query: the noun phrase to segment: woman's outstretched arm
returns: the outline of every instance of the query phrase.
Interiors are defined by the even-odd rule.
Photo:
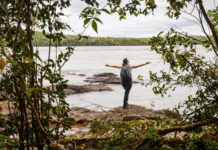
[[[106,67],[112,67],[116,68],[121,69],[121,66],[118,66],[105,64]]]
[[[138,65],[133,65],[132,68],[136,68],[152,63],[150,62],[146,62],[146,63]]]

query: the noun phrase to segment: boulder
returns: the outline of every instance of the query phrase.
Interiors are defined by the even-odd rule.
[[[171,116],[166,116],[165,113],[167,110],[165,109],[161,110],[157,110],[155,111],[151,109],[149,109],[143,106],[134,105],[130,105],[130,109],[124,109],[121,107],[114,108],[108,111],[102,111],[102,112],[91,110],[86,108],[78,107],[72,107],[70,112],[68,114],[72,120],[76,123],[79,123],[90,122],[95,118],[98,116],[99,117],[106,121],[110,120],[111,121],[122,121],[141,120],[145,119],[146,120],[172,120],[170,121],[177,120],[182,120],[182,119],[181,115],[175,112],[172,112],[173,115]],[[123,117],[120,116],[121,112],[123,115]]]
[[[79,76],[87,76],[84,74],[79,74]]]
[[[114,113],[120,112],[126,115],[125,119],[130,121],[131,120],[141,120],[145,119],[150,120],[183,120],[183,119],[180,114],[176,113],[178,112],[170,111],[172,115],[168,116],[165,113],[169,110],[165,109],[157,110],[148,109],[148,108],[144,106],[134,105],[130,105],[130,109],[124,109],[121,107],[114,108],[109,111],[116,112]]]
[[[89,92],[104,91],[112,91],[112,89],[104,84],[90,84],[86,85],[80,85],[82,86],[74,85],[68,85],[67,89],[64,89],[64,91],[66,94],[67,95],[81,93]]]
[[[97,77],[92,79],[90,78],[86,78],[88,79],[83,81],[85,82],[96,83],[111,84],[121,84],[121,78],[119,77],[103,77],[99,78]],[[138,82],[133,80],[132,83],[140,83]]]
[[[85,85],[67,85],[69,86],[65,89],[64,90],[65,94],[67,95],[76,94],[88,92],[104,91],[112,91],[112,89],[106,85],[104,84],[89,84]],[[50,86],[46,87],[43,88],[48,88],[52,89],[52,87]],[[55,87],[54,90],[56,90]]]
[[[92,75],[96,78],[103,77],[116,77],[117,75],[113,73],[101,73],[99,74]]]
[[[111,73],[101,73],[99,74],[92,75],[94,76],[92,77],[85,78],[87,79],[83,81],[85,82],[96,83],[111,84],[121,84],[121,78],[116,75],[117,74]],[[140,83],[138,82],[133,80],[132,83]]]

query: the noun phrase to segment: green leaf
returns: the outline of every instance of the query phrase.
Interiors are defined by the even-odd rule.
[[[57,13],[62,16],[65,14],[61,13]]]
[[[126,19],[125,16],[121,15],[123,16],[120,16],[120,22],[122,19]]]
[[[11,141],[11,139],[7,136],[3,136],[5,135],[0,134],[0,139],[3,139],[4,141],[4,139],[9,141],[10,143]]]
[[[134,12],[133,13],[137,18],[138,14],[139,13]]]
[[[92,24],[92,28],[97,32],[95,33],[98,33],[97,28],[97,23],[93,20]]]
[[[92,18],[88,18],[84,20],[84,26],[89,23]]]
[[[35,88],[31,88],[30,89],[29,88],[27,92],[27,96],[29,99],[32,92],[34,89]]]
[[[16,15],[14,16],[18,19],[20,19],[20,15]]]
[[[39,51],[36,51],[33,55],[41,61],[42,61],[39,55]]]
[[[103,23],[99,18],[95,18],[95,20],[103,24]]]
[[[56,108],[57,113],[58,112],[60,108],[60,105],[57,105]]]
[[[18,62],[16,61],[7,61],[13,65],[18,65]]]
[[[157,38],[158,37],[162,34],[163,34],[163,31],[162,31],[158,34]]]
[[[112,14],[106,9],[103,9],[101,10],[108,14]]]
[[[176,9],[176,5],[172,4],[171,6],[175,11]]]
[[[177,57],[179,50],[177,50],[175,54],[176,58]]]
[[[88,36],[80,36],[83,38],[88,39]]]
[[[95,9],[92,9],[91,11],[92,17],[94,15]]]

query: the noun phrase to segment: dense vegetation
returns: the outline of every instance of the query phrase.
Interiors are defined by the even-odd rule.
[[[105,37],[92,37],[88,36],[87,38],[82,38],[77,44],[77,46],[139,46],[148,45],[150,38],[128,38],[122,37],[124,38]],[[35,46],[49,46],[49,39],[45,37],[42,33],[38,32],[35,33],[35,38],[37,42],[34,41],[33,44]],[[62,38],[61,42],[61,46],[71,46],[75,45],[79,38],[79,36],[67,35],[63,35],[67,38]],[[200,44],[199,40],[204,38],[206,37],[200,36],[193,36],[197,39],[192,41],[195,44]],[[52,44],[50,45],[55,46],[55,43],[53,42],[50,43]]]
[[[90,37],[90,36],[86,39],[87,38],[80,39],[77,45],[78,46],[128,46],[133,45],[135,46],[148,45],[149,39],[150,38],[120,38],[102,37]],[[69,46],[75,45],[79,38],[79,36],[65,35],[66,38],[63,38],[61,42],[61,43],[62,46],[66,46],[71,45]],[[37,41],[41,41],[38,44],[38,46],[49,46],[49,39],[48,39],[41,33],[36,33],[36,35]],[[50,44],[53,46],[56,44],[53,42]],[[34,41],[34,45],[36,45],[35,43]]]

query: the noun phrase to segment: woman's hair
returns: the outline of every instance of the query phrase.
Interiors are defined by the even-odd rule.
[[[126,66],[128,61],[128,60],[129,59],[125,58],[124,57],[122,66]]]

